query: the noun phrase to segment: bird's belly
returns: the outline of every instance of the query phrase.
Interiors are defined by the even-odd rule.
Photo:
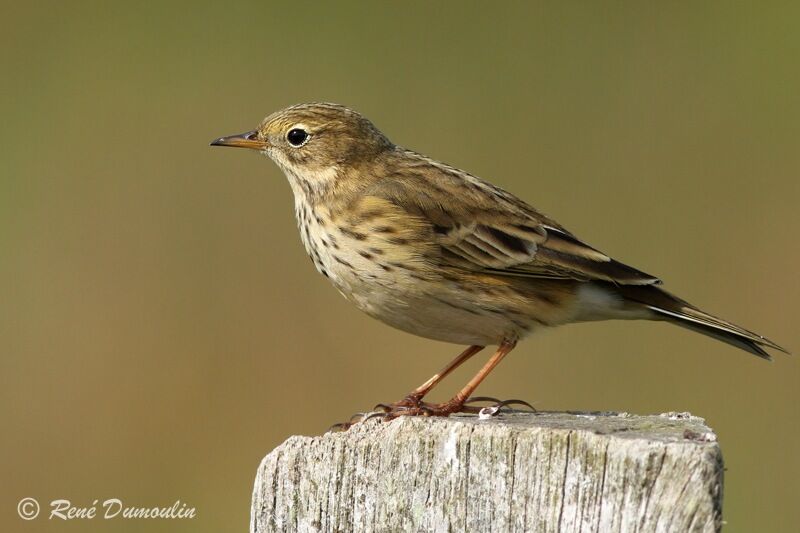
[[[499,311],[489,310],[473,302],[465,301],[454,295],[427,292],[426,282],[413,279],[409,283],[395,283],[389,286],[361,286],[343,295],[361,310],[374,318],[403,331],[434,340],[465,345],[491,345],[512,339],[516,340],[530,333],[533,326],[533,320],[522,323]]]
[[[457,292],[443,292],[438,282],[422,280],[399,268],[384,269],[379,263],[356,254],[341,253],[331,254],[319,250],[314,262],[320,272],[324,274],[343,296],[366,314],[400,330],[430,339],[465,345],[493,345],[512,338],[517,339],[527,334],[533,322],[520,325],[518,316],[516,323],[501,311],[488,309],[477,302],[473,302]]]

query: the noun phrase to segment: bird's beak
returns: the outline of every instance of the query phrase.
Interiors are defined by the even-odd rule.
[[[221,146],[247,148],[258,150],[264,150],[268,144],[264,141],[260,141],[257,137],[258,132],[254,130],[242,134],[223,137],[216,139],[209,144],[212,146]]]

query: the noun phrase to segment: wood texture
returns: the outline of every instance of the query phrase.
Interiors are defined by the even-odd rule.
[[[344,432],[314,437],[292,437],[265,457],[258,470],[252,502],[251,531],[258,533],[277,531],[437,531],[471,531],[711,532],[720,530],[723,462],[715,434],[700,419],[684,413],[643,416],[613,413],[543,413],[511,413],[482,421],[474,416],[455,416],[448,419],[402,418],[386,424],[375,419]]]

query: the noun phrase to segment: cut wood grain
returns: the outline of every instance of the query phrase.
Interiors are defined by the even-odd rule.
[[[446,418],[401,418],[389,423],[374,420],[355,426],[348,431],[315,437],[292,437],[266,456],[257,472],[252,504],[251,531],[257,533],[278,531],[327,532],[352,531],[474,531],[713,532],[721,528],[723,462],[715,434],[698,418],[685,413],[642,416],[614,413],[541,413],[510,413],[485,420],[470,415]]]

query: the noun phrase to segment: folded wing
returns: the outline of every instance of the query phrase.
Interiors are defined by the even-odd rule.
[[[406,166],[395,169],[392,180],[383,182],[373,192],[400,208],[408,215],[429,225],[434,243],[439,246],[442,260],[462,268],[491,272],[498,275],[583,280],[602,280],[619,284],[646,285],[661,283],[658,278],[619,262],[581,241],[558,224],[510,193],[466,173],[409,152],[404,154],[418,156],[426,172],[422,173]]]

